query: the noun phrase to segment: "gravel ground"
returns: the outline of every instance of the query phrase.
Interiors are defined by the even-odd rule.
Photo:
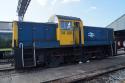
[[[120,70],[113,72],[109,74],[101,75],[103,76],[96,77],[93,79],[83,80],[76,83],[125,83],[125,69],[121,69],[123,70]]]

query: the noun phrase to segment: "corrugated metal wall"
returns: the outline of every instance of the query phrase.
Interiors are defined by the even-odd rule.
[[[125,30],[125,14],[121,16],[121,17],[117,19],[106,27],[110,28],[113,28],[115,31],[120,30]]]

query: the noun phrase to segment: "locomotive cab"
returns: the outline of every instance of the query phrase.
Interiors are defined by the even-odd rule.
[[[49,21],[52,22],[54,22],[58,24],[57,33],[57,39],[60,43],[61,46],[71,46],[75,45],[76,46],[83,45],[84,44],[83,33],[83,25],[81,19],[79,18],[66,16],[56,15],[55,15],[51,17]]]

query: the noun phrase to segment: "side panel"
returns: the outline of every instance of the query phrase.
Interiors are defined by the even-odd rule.
[[[113,29],[102,28],[100,27],[101,28],[97,27],[91,27],[85,26],[84,30],[85,34],[85,46],[91,46],[104,45],[111,45],[113,42]]]
[[[56,24],[39,23],[24,22],[18,22],[18,29],[19,31],[18,36],[19,34],[18,41],[19,41],[18,44],[23,43],[24,47],[33,47],[33,43],[35,43],[36,48],[50,48],[57,47],[59,46],[59,42],[57,41],[56,34],[56,28],[57,28]]]
[[[19,22],[18,23],[18,32],[19,30],[18,35],[19,35],[18,38],[18,42],[19,40],[18,44],[23,43],[24,47],[27,46],[25,47],[29,47],[33,45],[32,42],[33,42],[32,39],[33,41],[33,36],[32,31],[33,25],[31,23]]]
[[[55,24],[37,24],[32,27],[34,27],[33,30],[33,39],[35,42],[37,48],[45,48],[58,47],[59,46],[59,42],[57,40],[56,35],[56,31],[57,25]]]

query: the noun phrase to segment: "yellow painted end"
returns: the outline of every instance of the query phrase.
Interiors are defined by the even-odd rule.
[[[14,20],[12,28],[13,32],[13,34],[12,38],[13,36],[12,41],[12,47],[15,48],[13,47],[18,47],[18,28],[16,20],[15,22]]]

